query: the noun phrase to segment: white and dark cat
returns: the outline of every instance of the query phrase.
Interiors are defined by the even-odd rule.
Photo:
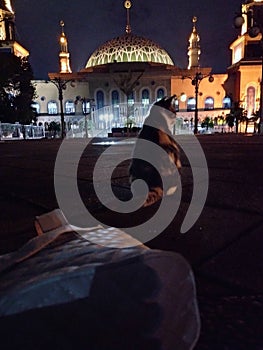
[[[171,195],[175,193],[179,180],[181,165],[179,148],[171,132],[173,126],[176,118],[176,95],[162,99],[153,104],[138,136],[133,153],[132,160],[129,169],[130,182],[140,179],[144,180],[148,186],[149,190],[148,196],[143,206],[148,206],[156,202],[166,195]]]

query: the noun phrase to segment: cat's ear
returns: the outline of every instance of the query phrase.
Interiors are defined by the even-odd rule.
[[[175,109],[175,101],[177,100],[177,96],[175,95],[170,96],[172,97],[167,97],[167,96],[156,102],[155,103],[154,105],[157,106],[170,110],[171,108],[174,109]]]
[[[156,106],[164,107],[165,109],[166,104],[167,96],[164,97],[153,104]]]
[[[174,102],[173,101],[177,99],[177,96],[175,95],[173,95],[167,99],[167,103],[169,101],[170,104]]]

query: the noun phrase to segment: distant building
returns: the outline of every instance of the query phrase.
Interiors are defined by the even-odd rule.
[[[214,121],[218,131],[222,130],[222,123],[234,102],[240,103],[242,108],[246,109],[249,116],[259,109],[261,70],[261,62],[259,45],[261,34],[251,38],[248,33],[251,24],[248,16],[242,28],[241,34],[230,46],[232,53],[232,61],[226,72],[221,74],[213,74],[211,67],[200,67],[199,59],[201,54],[200,38],[197,28],[197,18],[193,17],[193,28],[189,37],[188,56],[188,67],[184,69],[175,65],[168,52],[152,40],[134,34],[131,27],[130,20],[131,2],[125,1],[127,20],[124,34],[110,40],[99,46],[87,60],[83,69],[77,72],[71,72],[70,55],[67,38],[64,29],[64,24],[61,20],[61,28],[59,62],[59,72],[49,73],[50,81],[35,81],[37,96],[34,102],[34,106],[38,113],[38,123],[47,126],[53,121],[61,122],[61,111],[64,116],[67,134],[83,135],[83,133],[107,135],[112,127],[123,127],[129,122],[136,126],[141,126],[151,103],[167,95],[176,94],[178,98],[178,121],[175,132],[190,132],[193,127],[193,120],[196,107],[196,96],[198,103],[198,114],[199,124],[207,117]],[[242,7],[243,12],[255,7],[261,11],[263,7],[263,1],[254,1]],[[197,96],[195,89],[195,79],[197,72],[200,79]],[[13,12],[3,7],[3,0],[0,14],[8,12],[13,19]],[[209,79],[212,74],[214,79]]]
[[[11,53],[17,56],[21,57],[25,57],[29,56],[29,52],[21,45],[16,41],[15,32],[15,17],[14,12],[11,5],[11,1],[7,0],[0,0],[0,53],[3,52]]]
[[[262,80],[263,68],[263,63],[262,59],[263,53],[263,42],[259,27],[263,28],[263,1],[256,0],[254,1],[247,1],[242,6],[243,22],[240,35],[237,38],[230,46],[232,53],[232,59],[231,66],[227,68],[228,77],[224,86],[227,92],[233,101],[239,101],[242,108],[247,111],[248,118],[255,114],[255,112],[259,110],[260,104],[260,85]]]

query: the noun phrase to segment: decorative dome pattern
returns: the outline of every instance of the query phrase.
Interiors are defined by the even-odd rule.
[[[169,65],[174,65],[174,64],[168,53],[157,44],[150,40],[142,37],[131,34],[126,34],[108,41],[95,50],[87,62],[86,67],[87,68],[110,63],[117,62],[148,62],[159,63]]]

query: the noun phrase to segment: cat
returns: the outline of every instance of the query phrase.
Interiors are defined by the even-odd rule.
[[[160,200],[165,195],[171,195],[175,193],[177,186],[180,174],[181,165],[179,148],[171,132],[173,126],[176,118],[176,95],[163,98],[152,105],[146,118],[139,134],[133,151],[132,158],[129,168],[129,177],[131,185],[137,179],[143,179],[148,186],[149,190],[147,198],[143,205],[145,207],[153,204]],[[167,154],[159,154],[159,148]],[[167,185],[164,187],[163,179]],[[155,164],[156,168],[152,165]]]

